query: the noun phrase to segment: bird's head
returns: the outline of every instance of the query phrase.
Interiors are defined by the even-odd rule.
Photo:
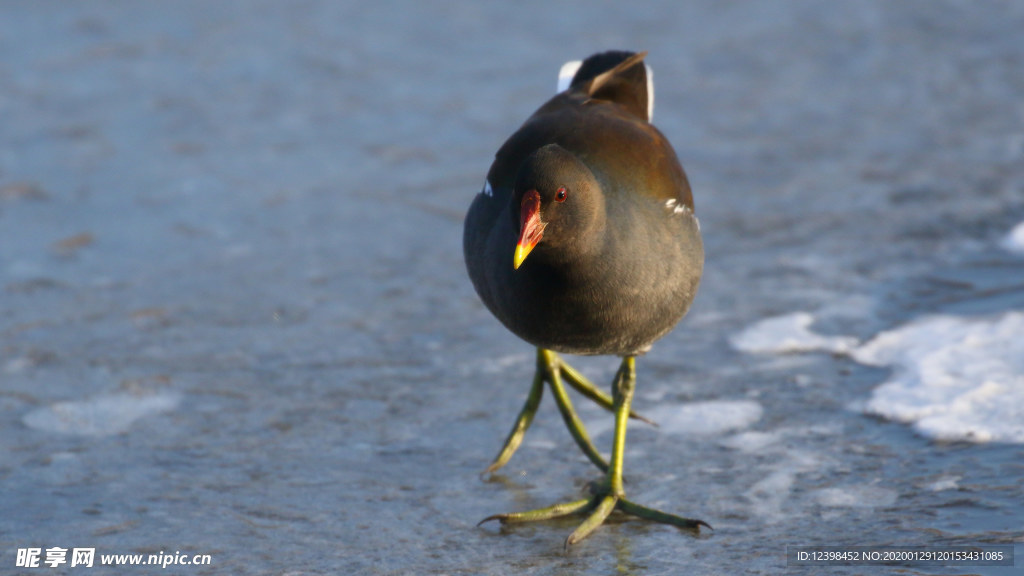
[[[533,152],[524,162],[517,175],[510,212],[517,221],[519,236],[513,259],[514,268],[518,269],[534,249],[540,246],[551,253],[577,249],[595,228],[603,224],[603,202],[599,184],[590,169],[577,157],[557,144],[549,144]]]

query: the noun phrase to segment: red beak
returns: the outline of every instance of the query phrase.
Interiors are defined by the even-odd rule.
[[[535,190],[530,190],[523,196],[520,213],[520,234],[514,255],[514,269],[518,269],[527,256],[542,238],[545,225],[540,218],[540,211],[541,201],[539,193]]]

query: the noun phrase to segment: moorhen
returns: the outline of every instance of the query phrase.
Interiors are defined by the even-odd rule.
[[[463,244],[468,274],[483,303],[508,329],[537,348],[536,372],[529,396],[501,451],[484,474],[504,466],[518,447],[540,403],[544,382],[548,383],[567,426],[580,448],[606,475],[587,498],[532,511],[494,515],[484,519],[512,523],[542,520],[585,511],[590,515],[566,540],[566,547],[582,539],[599,527],[613,510],[695,531],[707,523],[654,510],[626,500],[622,478],[627,418],[640,418],[630,410],[635,384],[635,359],[680,322],[694,300],[703,269],[703,247],[689,183],[670,143],[649,121],[653,105],[651,73],[643,60],[647,53],[609,51],[563,66],[558,93],[534,113],[499,149],[480,193],[474,199],[465,220]],[[563,379],[583,395],[615,413],[615,426],[610,465],[595,450],[563,387]],[[616,355],[623,358],[608,396],[555,354]]]

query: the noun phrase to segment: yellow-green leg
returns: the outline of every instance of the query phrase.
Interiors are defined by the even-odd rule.
[[[600,406],[610,411],[614,411],[614,402],[612,397],[598,388],[593,384],[584,376],[563,360],[560,360],[559,365],[562,375],[571,386],[580,393]],[[657,423],[630,410],[630,418],[639,420],[657,428]]]
[[[615,428],[611,459],[604,481],[599,484],[590,498],[525,512],[493,515],[482,520],[480,524],[492,520],[498,520],[504,524],[545,520],[580,512],[590,512],[588,516],[578,528],[568,536],[565,545],[569,546],[585,538],[604,522],[615,509],[630,515],[695,531],[701,526],[711,527],[703,521],[676,516],[638,505],[626,499],[622,478],[627,424],[631,413],[630,409],[635,387],[635,357],[625,357],[615,377],[612,397],[615,416]]]
[[[556,403],[568,430],[584,454],[602,471],[606,471],[608,466],[591,442],[583,424],[577,415],[562,382],[563,369],[567,366],[555,353],[549,350],[538,348],[534,380],[529,396],[499,454],[483,474],[489,474],[504,466],[518,448],[538,409],[542,394],[544,382],[548,382]],[[575,379],[567,378],[575,388],[589,384],[587,380],[570,368]]]
[[[544,382],[548,383],[562,417],[571,435],[585,455],[603,472],[608,471],[608,465],[593,446],[582,422],[577,415],[562,383],[562,379],[588,399],[609,410],[614,410],[614,401],[612,397],[594,386],[591,382],[552,351],[538,348],[537,352],[535,376],[529,395],[499,454],[483,473],[485,475],[495,472],[506,464],[521,444],[526,431],[532,422],[538,408],[542,395]],[[630,416],[655,426],[654,422],[630,411]]]
[[[526,431],[532,422],[542,397],[544,376],[540,368],[538,357],[538,366],[528,398],[514,424],[499,454],[482,474],[486,475],[503,467],[510,459],[521,443]]]

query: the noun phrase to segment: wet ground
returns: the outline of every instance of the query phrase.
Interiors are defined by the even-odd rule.
[[[896,567],[899,574],[1013,574],[1024,557],[1024,445],[1010,442],[939,442],[905,424],[866,414],[864,407],[890,370],[862,365],[840,353],[741,353],[729,340],[762,319],[799,311],[813,315],[816,334],[863,339],[931,314],[989,317],[1024,308],[1024,259],[1000,244],[1024,214],[1024,9],[1016,3],[706,3],[632,5],[421,3],[2,2],[0,8],[0,437],[0,573],[14,573],[18,548],[91,547],[99,554],[210,554],[212,565],[167,568],[180,574],[817,574],[822,569],[786,567],[786,545],[1013,544],[1017,567]],[[561,545],[576,519],[507,529],[474,525],[487,515],[572,499],[596,473],[571,444],[549,397],[514,461],[489,482],[478,478],[505,436],[530,386],[533,352],[486,313],[465,276],[461,252],[461,220],[498,146],[553,90],[560,63],[611,47],[649,50],[657,88],[655,122],[675,145],[693,184],[707,251],[705,279],[689,317],[639,362],[637,410],[658,415],[663,429],[633,425],[627,456],[627,490],[636,501],[707,520],[716,530],[694,537],[663,526],[617,520],[566,553]],[[576,401],[600,448],[610,446],[610,416]],[[594,381],[610,381],[615,358],[573,359]],[[26,573],[77,574],[88,569],[65,565]],[[841,573],[880,574],[890,569],[854,566]]]

